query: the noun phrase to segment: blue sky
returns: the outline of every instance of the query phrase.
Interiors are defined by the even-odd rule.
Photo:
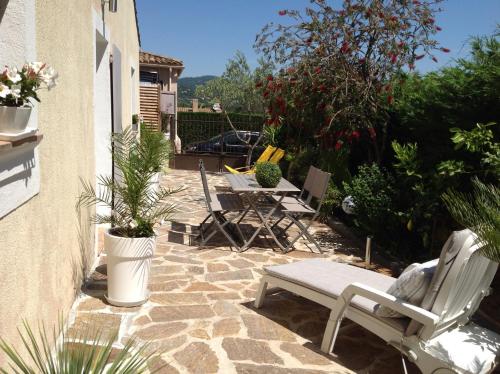
[[[270,21],[279,22],[284,20],[277,14],[280,9],[304,9],[310,1],[306,0],[188,0],[177,1],[157,0],[138,0],[137,5],[142,45],[142,49],[181,59],[185,65],[184,77],[204,75],[220,75],[224,70],[226,62],[238,50],[243,51],[251,65],[255,66],[258,57],[252,47],[256,36],[264,25]],[[468,56],[467,40],[473,35],[490,35],[500,21],[500,0],[447,0],[442,3],[443,12],[437,15],[436,22],[444,30],[437,34],[438,41],[445,47],[451,49],[451,54],[440,53],[437,56],[440,62],[436,63],[426,59],[420,61],[416,69],[425,72],[447,64],[452,64],[455,58]]]

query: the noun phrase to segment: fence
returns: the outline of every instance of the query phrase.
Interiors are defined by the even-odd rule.
[[[156,130],[160,130],[160,87],[157,83],[153,85],[140,85],[140,113],[144,120],[144,121],[149,128]]]

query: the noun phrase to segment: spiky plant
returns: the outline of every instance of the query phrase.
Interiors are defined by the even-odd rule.
[[[163,200],[182,189],[168,189],[160,186],[156,191],[152,187],[152,177],[157,173],[157,165],[162,163],[163,152],[151,149],[158,146],[157,140],[150,136],[144,136],[139,143],[134,133],[128,129],[121,133],[113,134],[113,144],[112,151],[116,172],[115,178],[107,175],[102,175],[97,178],[97,183],[99,187],[95,189],[91,182],[82,180],[83,189],[76,206],[92,206],[96,204],[111,207],[110,214],[95,214],[92,218],[92,222],[98,224],[111,224],[113,228],[113,234],[125,237],[149,237],[154,235],[153,227],[158,222],[169,219],[175,210],[175,206]]]
[[[171,149],[169,141],[165,137],[163,133],[159,131],[151,131],[143,122],[141,125],[140,142],[137,146],[137,153],[141,156],[144,166],[154,172],[161,172],[164,166],[171,156]]]
[[[450,213],[456,221],[475,232],[482,247],[481,251],[483,255],[493,261],[500,263],[500,190],[497,186],[484,184],[477,177],[472,180],[473,189],[472,194],[466,194],[450,190],[443,195],[443,199]]]
[[[116,338],[116,334],[107,339],[102,339],[100,332],[86,332],[72,339],[67,336],[61,323],[59,329],[53,329],[51,338],[42,324],[37,334],[35,334],[29,324],[24,320],[24,332],[18,329],[26,354],[21,353],[11,345],[0,339],[0,347],[10,360],[7,368],[0,368],[0,373],[49,374],[99,374],[103,373],[112,374],[133,374],[146,372],[148,360],[152,359],[152,353],[147,353],[147,344],[138,346],[133,339],[128,341],[123,348],[116,353],[113,343]]]

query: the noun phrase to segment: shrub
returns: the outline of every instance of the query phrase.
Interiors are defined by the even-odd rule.
[[[378,236],[382,241],[391,236],[389,231],[391,227],[398,226],[394,221],[395,217],[393,213],[393,203],[395,195],[394,184],[393,178],[375,164],[371,165],[363,165],[359,167],[357,175],[353,177],[350,183],[344,183],[345,194],[352,196],[355,206],[355,214],[354,223],[364,231],[371,234]]]
[[[262,187],[267,188],[273,188],[277,186],[282,176],[281,170],[278,165],[268,162],[261,162],[256,165],[256,180]]]
[[[321,208],[321,216],[323,219],[331,215],[334,209],[341,208],[344,194],[333,182],[330,182],[324,199]]]

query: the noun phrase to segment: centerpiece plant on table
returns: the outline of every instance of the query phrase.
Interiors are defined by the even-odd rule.
[[[133,132],[128,129],[121,133],[114,134],[112,150],[115,168],[115,178],[108,175],[99,175],[96,188],[89,182],[82,181],[83,189],[78,201],[77,206],[108,206],[109,214],[95,214],[91,221],[96,224],[107,224],[111,226],[106,232],[104,242],[107,259],[108,288],[107,299],[110,304],[121,306],[132,306],[139,305],[147,301],[149,293],[148,284],[151,260],[154,252],[156,241],[154,228],[156,224],[170,219],[175,210],[174,204],[165,201],[168,197],[181,189],[168,189],[160,186],[156,189],[152,188],[154,174],[157,173],[157,167],[163,165],[168,160],[168,153],[160,150],[165,144],[157,141],[154,136],[142,135],[139,141]]]
[[[42,62],[26,63],[21,69],[7,66],[0,74],[0,133],[12,136],[24,133],[28,124],[32,108],[32,100],[40,102],[37,91],[43,87],[50,89],[55,86],[58,75],[53,68]]]

